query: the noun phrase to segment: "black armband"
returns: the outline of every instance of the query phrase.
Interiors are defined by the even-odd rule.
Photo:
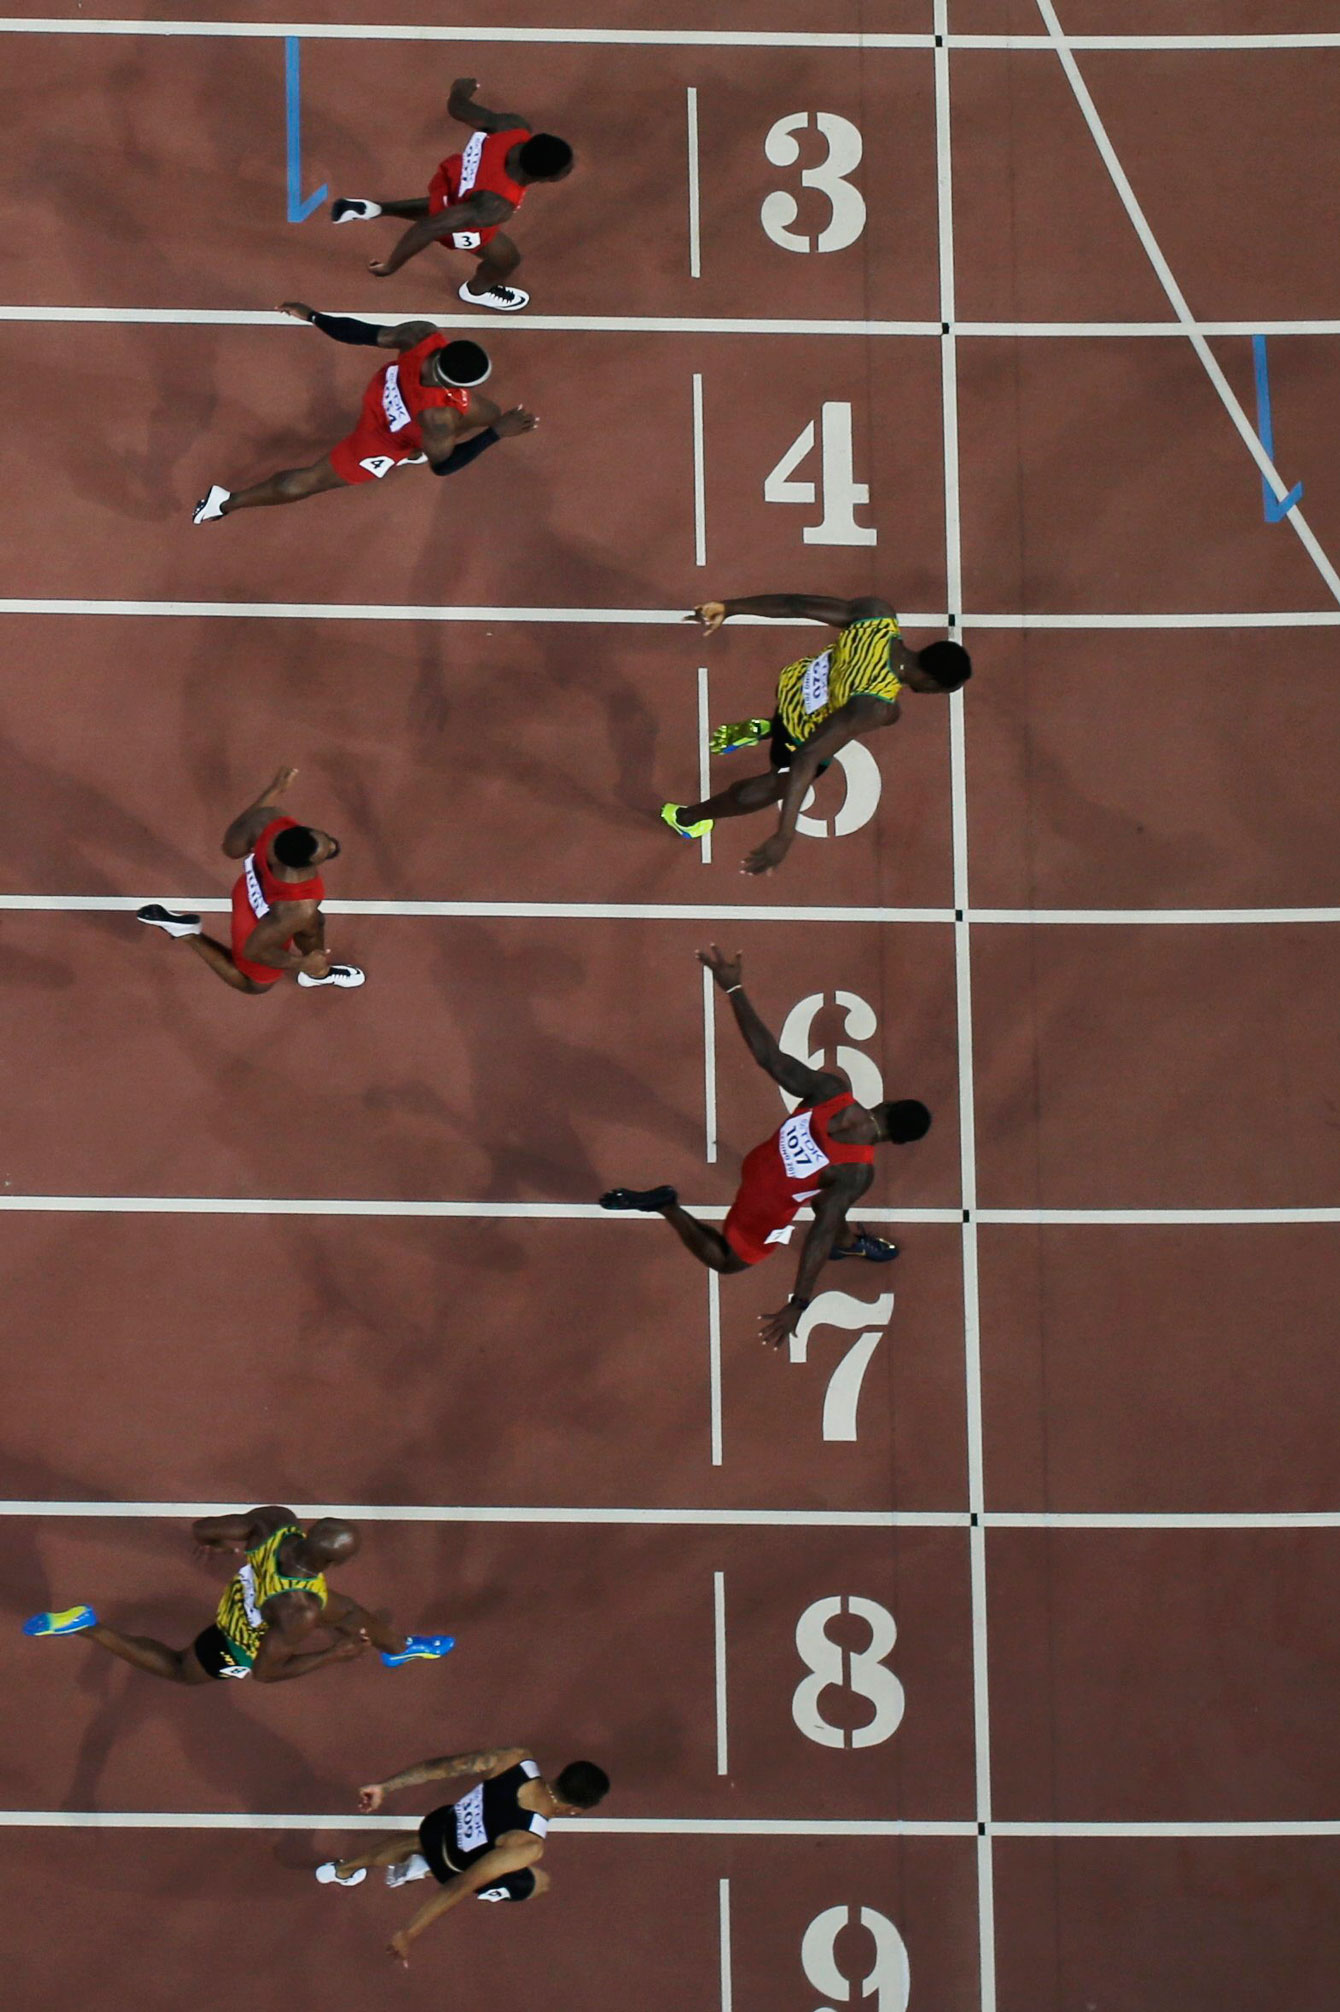
[[[311,324],[324,334],[341,343],[364,346],[376,346],[381,332],[381,325],[367,322],[357,318],[330,315],[320,312],[314,312],[311,317]]]
[[[501,437],[491,425],[471,438],[455,447],[447,458],[437,464],[430,464],[435,475],[444,476],[457,472],[467,466],[488,448],[498,443]]]

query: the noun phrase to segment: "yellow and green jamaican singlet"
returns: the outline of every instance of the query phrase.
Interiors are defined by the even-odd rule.
[[[843,630],[831,649],[788,665],[780,674],[777,692],[777,710],[788,738],[796,748],[804,744],[851,698],[864,694],[892,703],[903,687],[892,665],[891,648],[901,632],[896,618],[882,617],[856,621]]]
[[[277,1561],[278,1550],[290,1535],[305,1535],[299,1524],[284,1526],[247,1553],[247,1559],[227,1586],[219,1605],[216,1620],[235,1661],[249,1669],[254,1662],[267,1624],[260,1611],[266,1601],[282,1591],[307,1591],[315,1593],[324,1607],[329,1597],[325,1574],[292,1576],[282,1572]]]

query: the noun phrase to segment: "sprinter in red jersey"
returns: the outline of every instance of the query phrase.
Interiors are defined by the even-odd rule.
[[[388,326],[322,313],[301,302],[284,302],[277,311],[309,323],[336,342],[395,351],[398,357],[380,368],[366,390],[358,423],[350,434],[317,462],[302,468],[281,471],[237,493],[215,483],[193,511],[193,523],[211,522],[243,509],[291,503],[339,487],[380,480],[394,468],[409,463],[427,464],[436,476],[456,473],[501,439],[534,429],[537,419],[521,407],[504,412],[479,389],[492,372],[487,353],[473,341],[452,340],[433,323],[421,320]]]
[[[377,277],[388,277],[433,242],[477,258],[477,273],[460,286],[459,295],[465,303],[507,313],[519,312],[529,303],[530,294],[507,283],[520,263],[521,253],[501,227],[519,209],[531,184],[560,181],[572,171],[572,146],[551,134],[534,132],[522,115],[488,110],[474,101],[477,79],[463,77],[454,81],[448,104],[448,116],[474,129],[464,149],[442,160],[425,197],[400,199],[337,198],[332,206],[332,222],[367,221],[382,214],[411,222],[387,258],[369,261],[369,270]]]
[[[317,868],[340,853],[337,839],[277,812],[276,805],[297,775],[296,768],[281,768],[260,797],[229,826],[221,847],[227,857],[244,862],[231,896],[231,949],[203,934],[203,917],[150,904],[138,909],[137,919],[185,941],[216,975],[236,991],[258,996],[269,991],[286,975],[294,975],[299,986],[356,989],[365,983],[365,973],[354,965],[332,962],[326,946],[321,908],[326,886]]]
[[[845,1235],[847,1212],[869,1187],[878,1143],[909,1143],[924,1137],[932,1122],[928,1109],[916,1100],[884,1102],[869,1110],[857,1103],[841,1073],[815,1070],[782,1050],[744,994],[739,956],[727,958],[714,946],[698,958],[731,1000],[737,1025],[756,1061],[799,1106],[774,1135],[744,1157],[741,1184],[721,1231],[698,1221],[680,1206],[676,1191],[668,1185],[643,1191],[618,1188],[600,1197],[602,1208],[660,1213],[699,1261],[720,1274],[739,1272],[762,1260],[788,1239],[799,1208],[813,1202],[814,1218],[802,1246],[794,1292],[785,1307],[761,1320],[763,1341],[779,1347],[794,1331],[814,1292],[820,1271],[830,1257],[886,1262],[898,1257],[898,1247],[859,1227]]]

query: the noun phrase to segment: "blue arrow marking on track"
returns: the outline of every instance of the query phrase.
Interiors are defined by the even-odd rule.
[[[1275,455],[1266,344],[1265,336],[1254,336],[1252,340],[1256,391],[1258,435],[1267,455],[1273,463]],[[1299,501],[1304,493],[1303,483],[1299,482],[1281,499],[1276,500],[1263,474],[1262,480],[1264,513],[1267,523],[1279,523]]]
[[[289,223],[301,223],[328,198],[328,186],[323,184],[306,202],[302,196],[300,81],[300,40],[297,36],[286,37],[286,63],[285,68],[286,102],[287,210]]]

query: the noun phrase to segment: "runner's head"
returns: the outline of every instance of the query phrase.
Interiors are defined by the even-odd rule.
[[[274,858],[282,865],[292,870],[298,870],[314,868],[339,855],[340,843],[328,834],[316,829],[299,825],[284,829],[276,835],[271,848]]]
[[[462,339],[449,342],[442,348],[431,353],[431,369],[440,382],[456,388],[472,389],[482,385],[490,376],[492,368],[491,360],[480,344]]]
[[[874,1107],[872,1112],[882,1140],[899,1144],[912,1143],[924,1137],[932,1125],[931,1114],[924,1104],[916,1100],[905,1099],[885,1102]]]
[[[352,1525],[337,1518],[321,1518],[308,1527],[305,1544],[308,1555],[321,1563],[323,1568],[345,1564],[355,1556],[361,1545],[360,1532]]]
[[[556,181],[564,178],[570,173],[574,163],[573,150],[567,142],[551,134],[535,133],[521,145],[519,158],[524,183]]]
[[[960,689],[973,674],[969,653],[959,644],[949,640],[943,640],[932,644],[911,656],[904,675],[906,683],[916,692],[950,694]]]
[[[608,1775],[599,1766],[588,1761],[576,1761],[565,1766],[552,1784],[553,1791],[560,1804],[572,1810],[587,1810],[597,1805],[609,1791],[610,1783]]]

